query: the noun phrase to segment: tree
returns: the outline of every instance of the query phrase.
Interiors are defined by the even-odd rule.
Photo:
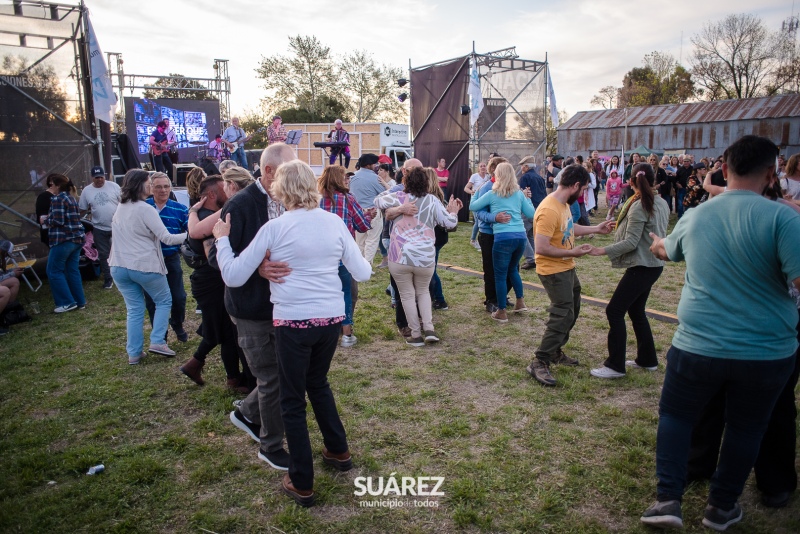
[[[399,120],[405,115],[405,111],[401,103],[395,98],[396,80],[402,77],[403,72],[400,68],[377,64],[371,54],[364,50],[357,50],[342,58],[341,65],[339,69],[339,77],[343,91],[347,98],[347,105],[350,112],[356,122],[362,122],[382,120],[393,122]]]
[[[68,117],[68,97],[52,64],[41,63],[32,68],[28,68],[26,57],[8,55],[3,57],[0,67],[0,75],[7,77],[9,83],[21,91],[15,89],[4,82],[0,82],[0,113],[4,120],[0,121],[2,139],[8,141],[38,141],[71,138],[78,134],[71,131],[56,118],[54,114],[75,125],[79,125],[80,121],[77,110],[73,117]],[[36,105],[27,95],[46,106],[50,111]]]
[[[296,108],[287,108],[278,112],[284,122],[289,123],[328,123],[340,119],[346,122],[350,121],[345,104],[329,96],[322,96],[318,104],[318,110],[315,112],[310,112],[303,106]],[[301,97],[301,105],[304,100]]]
[[[171,73],[166,77],[160,78],[151,86],[143,92],[143,97],[147,99],[180,99],[209,100],[213,99],[210,91],[198,81],[190,79],[181,74],[175,73]]]
[[[776,51],[779,45],[775,34],[771,33],[759,18],[750,14],[728,15],[724,20],[706,24],[700,32],[691,39],[695,47],[692,63],[692,70],[695,80],[703,89],[703,97],[708,100],[750,98],[767,94],[773,94],[781,90],[788,80],[775,76],[779,67]]]
[[[644,66],[631,69],[625,76],[618,95],[618,107],[631,107],[680,103],[685,102],[695,97],[697,93],[691,75],[685,68],[678,64],[674,57],[666,53],[655,51],[644,56],[643,62]]]
[[[265,103],[269,109],[278,109],[287,107],[305,110],[312,116],[319,116],[327,103],[324,97],[332,98],[336,95],[337,83],[329,47],[325,47],[315,36],[297,36],[289,37],[290,56],[277,55],[262,59],[256,71],[257,77],[263,80],[263,86],[268,93]]]
[[[593,106],[601,107],[605,109],[611,109],[616,108],[616,104],[619,96],[619,88],[612,86],[606,86],[600,89],[599,93],[592,98],[590,104]]]

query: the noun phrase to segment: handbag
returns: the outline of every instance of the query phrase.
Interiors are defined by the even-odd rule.
[[[188,237],[187,237],[180,247],[180,253],[187,265],[193,269],[198,269],[208,264],[208,261],[204,254],[198,254],[192,247]]]

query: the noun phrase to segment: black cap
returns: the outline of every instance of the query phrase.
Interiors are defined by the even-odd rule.
[[[369,165],[373,165],[379,162],[379,159],[377,155],[370,153],[365,153],[360,156],[358,160],[357,165],[361,168]]]
[[[94,166],[91,170],[91,176],[94,177],[101,176],[105,177],[105,172],[102,166]]]
[[[693,165],[693,169],[697,170],[706,168],[706,166],[704,162],[699,162]]]
[[[563,160],[564,158],[565,157],[559,154],[554,154],[551,159],[552,161]]]

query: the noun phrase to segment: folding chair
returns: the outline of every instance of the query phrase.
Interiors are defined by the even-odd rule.
[[[42,287],[42,282],[40,278],[33,268],[36,260],[28,260],[25,256],[23,251],[27,248],[28,243],[22,243],[15,246],[11,241],[3,240],[0,243],[0,251],[5,252],[6,256],[6,269],[12,268],[16,269],[18,268],[23,270],[21,277],[33,292],[37,292]],[[28,278],[27,273],[32,274],[38,284],[35,289]]]

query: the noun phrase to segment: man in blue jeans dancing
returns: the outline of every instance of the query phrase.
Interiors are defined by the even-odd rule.
[[[726,150],[722,170],[728,181],[727,192],[686,213],[666,239],[653,235],[651,251],[662,260],[686,261],[685,282],[678,308],[679,323],[667,359],[666,373],[660,401],[656,456],[657,502],[645,511],[640,521],[651,526],[681,528],[683,524],[681,502],[685,484],[692,427],[699,413],[719,391],[726,389],[726,426],[716,470],[711,479],[708,501],[702,524],[719,532],[740,521],[743,515],[738,499],[755,461],[771,411],[792,370],[798,344],[796,334],[797,310],[787,290],[788,281],[800,289],[800,247],[796,246],[800,228],[800,217],[790,208],[762,197],[762,191],[773,179],[778,148],[764,137],[744,136]],[[719,333],[719,324],[727,325],[726,332]]]

